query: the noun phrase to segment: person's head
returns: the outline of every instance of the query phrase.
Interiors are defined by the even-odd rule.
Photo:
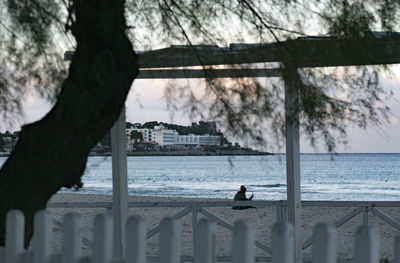
[[[242,186],[241,184],[240,191],[245,192],[246,192],[247,189],[246,188],[243,184]]]

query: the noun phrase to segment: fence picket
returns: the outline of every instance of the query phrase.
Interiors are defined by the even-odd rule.
[[[194,258],[195,263],[212,263],[216,262],[216,239],[216,227],[215,223],[204,218],[197,223],[197,234],[195,242],[195,246],[196,248]]]
[[[250,263],[254,262],[254,250],[255,246],[254,235],[254,227],[250,221],[239,220],[234,225],[233,241],[232,258],[232,263]]]
[[[103,214],[99,214],[95,216],[94,225],[94,232],[93,245],[94,243],[93,252],[93,262],[98,263],[108,263],[112,260],[113,244],[113,226],[111,217],[107,215]]]
[[[33,263],[33,251],[29,250],[24,250],[23,252],[19,254],[17,261],[17,263]]]
[[[394,247],[394,263],[400,263],[400,236],[398,236],[395,238]]]
[[[19,256],[23,251],[24,245],[24,238],[25,222],[23,213],[19,210],[12,210],[7,213],[6,219],[6,231],[5,254],[5,263],[16,263]]]
[[[355,263],[379,263],[379,235],[377,230],[374,226],[370,225],[363,225],[358,228],[356,233],[355,242]]]
[[[128,218],[127,223],[126,247],[126,251],[125,262],[128,263],[146,263],[146,227],[143,218],[138,216],[133,216]]]
[[[81,255],[81,239],[82,241],[81,234],[81,218],[78,214],[74,213],[67,213],[64,217],[62,229],[63,234],[62,253],[62,263],[76,263],[80,261]]]
[[[273,226],[272,231],[272,263],[294,263],[294,240],[293,225],[286,223],[277,223]]]
[[[160,263],[176,263],[180,262],[180,234],[181,230],[178,221],[171,218],[164,218],[160,224]]]
[[[34,219],[34,233],[32,243],[33,253],[33,263],[49,263],[51,258],[51,234],[52,224],[50,215],[45,211],[43,210],[36,213]]]
[[[313,236],[313,252],[312,263],[318,263],[322,262],[327,263],[336,263],[336,229],[332,226],[328,224],[320,223],[315,226]]]
[[[78,214],[70,213],[65,215],[63,225],[63,241],[61,254],[52,254],[51,247],[51,239],[52,229],[51,218],[46,211],[39,211],[34,218],[34,234],[32,242],[32,250],[24,250],[24,229],[25,225],[23,213],[17,210],[12,210],[7,214],[6,225],[5,247],[0,249],[0,262],[11,263],[51,263],[55,262],[72,263],[90,262],[97,263],[146,263],[146,228],[142,217],[131,217],[127,220],[126,251],[125,259],[121,258],[112,258],[113,246],[113,233],[111,217],[103,214],[96,216],[94,223],[94,246],[92,258],[81,258],[81,220]],[[255,245],[253,225],[248,221],[237,221],[233,227],[232,263],[254,263],[254,253]],[[195,240],[195,250],[194,259],[195,263],[216,263],[216,223],[202,218],[197,224]],[[180,226],[176,218],[164,218],[160,225],[160,263],[180,263]],[[327,224],[318,224],[314,229],[313,238],[313,252],[312,263],[336,263],[336,228]],[[363,225],[357,231],[355,237],[355,263],[379,263],[379,235],[377,229],[371,225]],[[278,223],[273,226],[272,233],[272,263],[294,263],[294,256],[293,227],[289,224]],[[394,241],[394,263],[400,263],[400,235]]]
[[[60,253],[53,253],[51,256],[50,262],[52,263],[56,263],[63,262],[62,260],[63,260],[62,254]]]

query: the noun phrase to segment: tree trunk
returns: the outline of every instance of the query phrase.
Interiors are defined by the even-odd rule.
[[[75,20],[72,24],[71,30],[76,39],[77,45],[75,53],[70,66],[68,78],[64,81],[61,92],[55,105],[47,115],[41,120],[23,127],[17,144],[13,152],[0,171],[0,244],[4,245],[5,219],[6,213],[11,209],[19,209],[24,212],[26,220],[26,231],[25,246],[27,246],[32,235],[33,216],[36,211],[44,209],[49,198],[62,187],[81,187],[81,177],[85,168],[88,154],[93,145],[103,137],[117,119],[123,106],[131,85],[137,73],[137,59],[130,42],[125,33],[124,0],[75,0]]]

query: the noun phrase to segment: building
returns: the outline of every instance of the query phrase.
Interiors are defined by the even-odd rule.
[[[153,131],[152,134],[154,139],[153,141],[157,143],[161,146],[171,145],[175,145],[177,141],[179,134],[177,131],[169,129],[167,129],[163,126],[155,126]]]
[[[130,140],[130,135],[132,131],[142,132],[143,138],[143,142],[154,142],[161,146],[191,146],[198,147],[206,145],[221,145],[221,140],[220,136],[206,134],[204,135],[197,135],[193,134],[185,135],[181,135],[175,130],[165,128],[162,124],[159,126],[154,126],[154,129],[142,128],[130,128],[126,129],[127,139],[127,150],[132,149],[134,141]]]
[[[152,129],[144,128],[127,128],[125,133],[130,135],[132,131],[142,132],[142,137],[144,142],[149,142],[154,141],[152,133],[153,130]]]
[[[176,145],[195,146],[214,145],[220,145],[221,141],[220,136],[211,135],[205,134],[207,135],[198,135],[190,134],[188,135],[179,135],[177,138]]]

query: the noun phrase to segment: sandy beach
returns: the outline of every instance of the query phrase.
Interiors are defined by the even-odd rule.
[[[209,210],[232,224],[238,220],[247,219],[254,223],[257,240],[269,246],[271,245],[270,239],[271,229],[276,220],[276,214],[275,207],[261,207],[257,209],[237,210],[232,210],[231,207],[210,207]],[[303,207],[302,213],[303,235],[304,241],[310,238],[312,234],[312,230],[316,223],[321,222],[332,223],[354,209],[353,207]],[[339,228],[338,229],[337,235],[338,243],[338,262],[351,262],[354,254],[354,234],[356,230],[363,222],[361,213]],[[49,208],[48,210],[55,219],[62,221],[64,213],[75,212],[81,214],[83,221],[83,236],[88,240],[92,241],[93,231],[93,221],[95,215],[107,211],[103,208],[83,208],[79,209],[75,208]],[[378,228],[381,238],[381,258],[393,258],[393,249],[394,239],[400,232],[396,229],[370,213],[370,224],[374,225]],[[141,215],[145,220],[148,230],[158,225],[163,217],[172,216],[184,208],[179,207],[177,208],[129,208],[129,215]],[[108,195],[66,194],[57,194],[49,202],[110,202],[113,198]],[[185,256],[192,256],[192,218],[190,213],[179,220],[182,227],[182,235],[181,254]],[[217,226],[217,246],[218,256],[222,257],[231,255],[232,238],[232,233],[221,226]],[[184,201],[204,201],[209,199],[199,199],[152,197],[139,197],[131,196],[129,201],[139,202]],[[147,255],[158,255],[158,234],[147,240]],[[61,247],[61,227],[56,224],[53,228],[54,240],[53,245],[58,251]],[[400,208],[382,208],[382,210],[396,220],[400,220]],[[269,255],[256,247],[256,257],[269,257]],[[303,252],[305,258],[310,258],[312,251],[312,245]],[[88,246],[83,246],[83,255],[89,255],[91,251]],[[212,200],[225,200],[227,199],[210,199]],[[199,213],[199,219],[204,216]]]

